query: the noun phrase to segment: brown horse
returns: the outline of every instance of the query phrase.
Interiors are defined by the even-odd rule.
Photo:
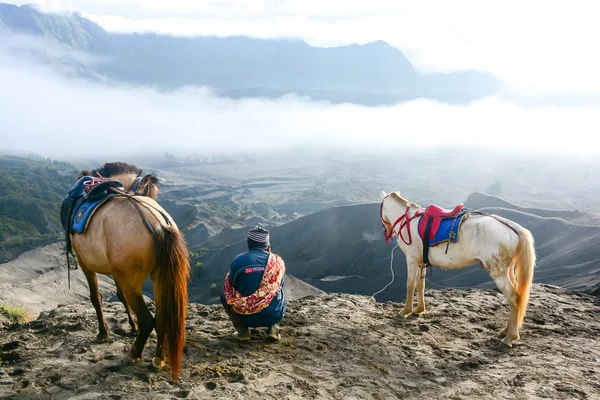
[[[185,323],[188,303],[187,286],[190,270],[187,245],[176,224],[161,206],[154,200],[158,192],[158,178],[148,174],[136,183],[136,178],[141,177],[142,170],[134,165],[117,162],[106,164],[95,171],[81,170],[79,177],[88,176],[108,178],[119,180],[128,195],[114,197],[96,211],[88,225],[87,231],[83,234],[71,233],[70,238],[80,266],[88,281],[91,301],[96,311],[99,325],[98,339],[103,342],[109,338],[109,331],[103,315],[102,301],[98,288],[96,273],[113,276],[117,289],[117,294],[126,309],[133,332],[139,333],[129,353],[135,364],[142,360],[142,353],[148,338],[155,327],[157,334],[157,347],[153,365],[159,370],[164,367],[167,348],[173,383],[178,382],[185,337]],[[150,275],[152,282],[156,311],[156,321],[146,306],[142,293],[143,282]]]

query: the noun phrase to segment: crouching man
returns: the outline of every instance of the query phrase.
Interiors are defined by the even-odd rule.
[[[224,291],[221,297],[221,301],[237,332],[238,340],[245,341],[252,339],[248,328],[267,327],[267,338],[278,341],[280,337],[278,324],[283,318],[286,311],[286,302],[283,291],[285,268],[285,264],[282,258],[276,254],[271,252],[269,231],[258,227],[249,231],[247,239],[248,251],[235,257],[230,266],[230,270],[225,278]]]

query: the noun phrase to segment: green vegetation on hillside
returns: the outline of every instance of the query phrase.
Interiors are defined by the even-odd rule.
[[[0,315],[7,319],[11,323],[22,323],[27,322],[33,319],[31,313],[27,310],[19,306],[0,305]]]
[[[77,175],[75,167],[68,163],[41,158],[34,159],[11,156],[0,156],[0,248],[5,249],[11,246],[32,247],[60,237],[63,231],[60,221],[60,209],[62,201],[68,190],[75,182]],[[0,254],[0,260],[4,259],[6,255]]]

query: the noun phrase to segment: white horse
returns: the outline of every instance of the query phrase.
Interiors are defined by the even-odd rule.
[[[461,269],[479,262],[484,267],[506,298],[510,308],[509,318],[506,326],[498,336],[506,346],[512,347],[512,342],[519,339],[519,329],[522,325],[529,298],[536,258],[533,235],[529,231],[513,221],[494,215],[485,215],[474,212],[460,224],[460,239],[454,243],[450,243],[446,251],[446,245],[429,247],[430,264],[446,269]],[[414,314],[418,315],[425,312],[424,295],[425,279],[420,268],[423,264],[423,244],[418,229],[419,217],[425,211],[422,207],[403,198],[398,191],[387,194],[382,191],[381,196],[380,218],[385,230],[386,240],[396,234],[398,243],[406,258],[408,271],[407,278],[407,293],[402,315],[407,316],[413,312],[413,296],[416,285],[418,297],[418,304]]]

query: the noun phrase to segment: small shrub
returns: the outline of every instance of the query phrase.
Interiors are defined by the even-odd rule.
[[[192,268],[192,272],[194,276],[198,278],[202,276],[204,272],[204,267],[202,262],[199,261],[195,263],[195,264]]]
[[[24,323],[33,320],[33,317],[29,311],[19,306],[0,305],[0,313],[12,323]]]

